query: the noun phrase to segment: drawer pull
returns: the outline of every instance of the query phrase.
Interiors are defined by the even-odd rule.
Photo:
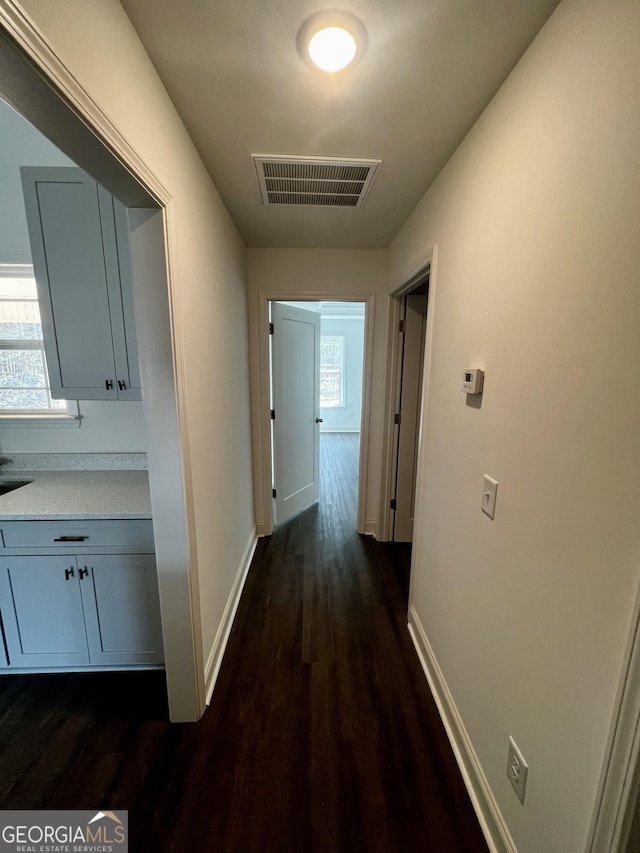
[[[68,569],[65,569],[65,580],[68,581],[72,577],[74,577],[74,568],[72,567]]]
[[[89,538],[88,536],[63,536],[56,538],[54,538],[53,542],[82,542]]]
[[[83,580],[84,576],[88,576],[88,571],[87,567],[83,567],[85,568],[80,568],[79,572],[79,576],[80,580]]]

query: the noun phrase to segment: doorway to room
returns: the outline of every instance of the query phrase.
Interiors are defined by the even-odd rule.
[[[413,537],[413,528],[417,491],[420,426],[426,391],[425,373],[428,357],[430,284],[432,260],[431,256],[390,298],[390,355],[391,365],[387,415],[389,427],[388,459],[389,475],[385,492],[389,496],[386,532],[389,540],[406,544],[410,554]]]
[[[175,267],[172,242],[165,243],[167,209],[173,199],[100,111],[91,109],[85,93],[63,65],[59,64],[25,19],[15,23],[5,20],[0,38],[0,98],[55,144],[65,156],[85,169],[130,210],[130,243],[137,338],[146,396],[144,403],[147,438],[149,488],[153,499],[155,553],[158,581],[161,591],[167,683],[172,720],[197,720],[205,707],[203,675],[196,659],[200,627],[193,616],[190,580],[193,564],[190,553],[189,512],[182,489],[166,488],[167,483],[183,482],[187,478],[180,439],[183,433],[173,355],[170,304],[172,283],[168,271]],[[28,62],[17,47],[27,34],[31,58]],[[63,99],[57,93],[62,86],[65,94]]]
[[[347,301],[275,301],[270,303],[270,378],[273,517],[275,525],[279,525],[316,502],[322,515],[329,513],[335,522],[357,528],[360,443],[362,414],[365,325],[365,306],[363,302]]]

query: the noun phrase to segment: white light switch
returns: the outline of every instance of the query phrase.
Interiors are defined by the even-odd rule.
[[[486,475],[484,477],[482,499],[481,509],[491,518],[494,519],[497,490],[498,485],[497,481]]]

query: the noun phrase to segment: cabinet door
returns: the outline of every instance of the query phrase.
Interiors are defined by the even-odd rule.
[[[89,658],[76,560],[70,556],[40,557],[25,557],[0,558],[0,607],[6,638],[10,667],[28,667],[39,668],[87,665]]]
[[[2,617],[2,612],[0,607],[0,670],[1,670],[7,667],[9,663],[7,655],[6,632],[5,633]]]
[[[100,665],[137,664],[158,664],[164,661],[155,559],[153,555],[87,555],[78,557],[78,565],[82,578],[80,583],[91,663]]]
[[[118,398],[122,400],[141,400],[141,387],[135,328],[129,240],[129,230],[126,208],[102,187],[98,187],[102,223],[112,334],[114,352]]]
[[[79,399],[118,399],[102,230],[97,183],[78,168],[22,168],[22,178],[29,233],[43,326],[43,334],[53,397]]]

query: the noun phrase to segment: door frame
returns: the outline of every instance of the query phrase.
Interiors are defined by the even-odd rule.
[[[424,369],[424,355],[426,343],[426,326],[428,306],[428,287],[430,267],[426,267],[424,277],[419,277],[418,286],[400,299],[401,312],[404,316],[403,332],[396,332],[399,351],[395,410],[400,416],[393,435],[393,495],[395,502],[391,517],[392,523],[390,542],[412,542],[415,517],[415,497],[418,441],[422,399],[422,377]],[[410,485],[407,479],[410,474],[413,479]],[[414,500],[406,501],[410,493]],[[411,493],[406,491],[411,484]],[[419,301],[419,312],[417,306],[415,300]],[[408,465],[410,453],[412,462]],[[417,319],[420,315],[419,326]],[[420,338],[418,347],[418,333]]]
[[[144,388],[153,390],[144,404],[148,436],[149,480],[154,520],[154,533],[161,604],[170,715],[173,721],[198,720],[206,707],[191,478],[185,406],[182,343],[176,329],[180,328],[179,309],[175,297],[178,267],[173,196],[67,68],[21,8],[9,0],[0,4],[0,95],[84,170],[88,171],[127,206],[136,210],[140,235],[137,239],[137,255],[150,261],[165,286],[158,287],[151,274],[133,282],[136,320],[141,320],[138,341]],[[140,307],[148,297],[153,302],[140,313]],[[167,476],[173,476],[172,488],[167,489]]]
[[[398,281],[388,298],[388,362],[387,366],[384,445],[385,451],[383,460],[379,515],[380,521],[379,540],[390,541],[394,523],[393,511],[390,504],[393,494],[397,464],[397,442],[395,438],[396,425],[394,420],[398,404],[400,391],[401,353],[399,326],[402,307],[401,300],[419,285],[429,275],[429,283],[425,351],[424,355],[426,368],[423,372],[423,380],[421,396],[421,406],[423,417],[427,394],[429,368],[431,361],[430,355],[433,332],[435,292],[435,278],[438,246],[434,245],[400,276]],[[420,459],[420,440],[416,458]],[[417,427],[421,433],[421,423]]]
[[[598,853],[605,850],[609,853],[626,853],[636,805],[640,805],[640,588],[637,594],[630,626],[629,636],[613,713],[586,849],[587,853]]]
[[[375,304],[375,293],[344,293],[333,291],[312,291],[270,290],[257,292],[257,329],[253,330],[252,338],[257,341],[258,369],[251,374],[255,386],[251,392],[257,399],[258,412],[254,412],[252,429],[254,446],[254,488],[257,532],[259,536],[268,536],[273,532],[271,423],[270,411],[269,303],[276,301],[313,302],[323,301],[362,302],[365,306],[365,315],[362,402],[359,461],[357,533],[370,533],[365,527],[370,433],[370,422]]]

